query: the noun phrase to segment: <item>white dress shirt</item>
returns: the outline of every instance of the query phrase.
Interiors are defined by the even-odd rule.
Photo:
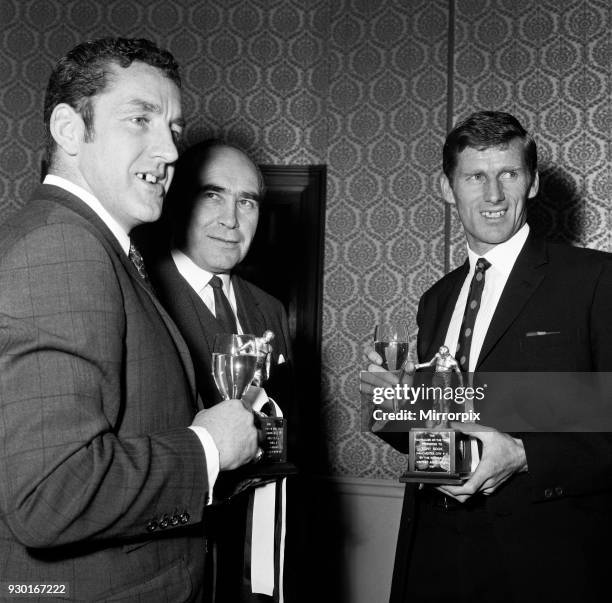
[[[525,224],[508,240],[496,246],[481,257],[475,253],[468,247],[469,271],[464,282],[454,309],[444,343],[448,347],[450,354],[454,356],[459,338],[460,330],[469,292],[470,285],[478,258],[483,257],[492,264],[485,272],[485,282],[480,305],[475,322],[468,364],[468,371],[473,372],[475,368],[489,327],[494,313],[511,271],[522,248],[529,234],[529,226]]]
[[[173,249],[171,253],[174,262],[179,272],[201,299],[214,316],[216,317],[213,287],[208,283],[215,274],[203,269],[196,264],[184,253],[177,249]],[[235,317],[239,334],[244,334],[238,319],[236,297],[229,273],[220,273],[216,275],[223,281],[223,293],[227,296]]]
[[[251,491],[252,499],[252,518],[249,537],[251,544],[250,566],[251,592],[273,596],[275,581],[275,551],[280,555],[279,584],[280,584],[279,601],[283,603],[283,577],[285,538],[286,478],[281,478],[281,500],[277,500],[276,490],[277,484],[271,483],[258,486]],[[178,271],[205,304],[212,314],[216,316],[213,289],[209,283],[214,274],[199,267],[188,256],[178,249],[173,249],[171,254]],[[281,409],[267,394],[263,388],[251,386],[248,391],[249,396],[244,398],[251,402],[254,410],[260,411],[264,403],[272,401],[276,410],[276,415],[282,417]],[[230,276],[227,272],[216,275],[222,279],[224,292],[228,298],[235,317],[239,335],[244,333],[238,320],[236,299]],[[276,529],[275,512],[278,504],[280,506],[282,518],[279,523],[280,531],[280,543],[276,551],[275,538]],[[281,354],[278,362],[284,361]]]
[[[47,174],[42,184],[53,185],[63,189],[77,197],[93,210],[111,231],[127,256],[130,248],[130,237],[94,195],[70,181],[57,175]],[[218,449],[213,439],[205,428],[197,426],[189,426],[198,437],[203,447],[206,458],[207,472],[209,487],[209,505],[212,500],[212,491],[218,475],[220,463]]]
[[[494,313],[511,271],[521,250],[524,245],[529,233],[529,227],[526,223],[510,239],[496,246],[481,257],[467,247],[470,268],[464,282],[454,309],[444,343],[454,357],[458,342],[469,291],[471,281],[475,272],[476,261],[483,256],[492,264],[485,272],[485,282],[472,336],[470,355],[468,362],[468,372],[474,371],[488,330]],[[475,471],[480,459],[476,438],[471,437],[471,470]]]

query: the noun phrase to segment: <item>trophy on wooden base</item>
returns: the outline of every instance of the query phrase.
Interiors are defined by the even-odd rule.
[[[434,366],[434,375],[432,381],[432,391],[437,393],[430,413],[431,419],[427,421],[424,427],[411,429],[409,433],[409,458],[408,469],[400,478],[401,482],[445,484],[461,484],[471,475],[471,444],[469,436],[452,428],[448,419],[452,397],[452,379],[453,371],[457,376],[459,385],[463,387],[463,378],[457,362],[450,354],[447,346],[441,346],[433,358],[428,362],[414,365],[416,369]]]
[[[220,334],[215,337],[212,365],[213,376],[217,387],[225,400],[232,398],[242,399],[252,385],[257,389],[268,379],[270,372],[273,332],[268,330],[260,337],[248,334]],[[277,413],[275,405],[269,402],[264,404],[262,410],[255,410],[256,422],[260,430],[260,446],[263,454],[258,459],[262,464],[270,462],[287,462],[286,431],[286,419]]]

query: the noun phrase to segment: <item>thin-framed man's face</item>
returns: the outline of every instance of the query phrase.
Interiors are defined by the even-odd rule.
[[[508,240],[522,227],[526,220],[526,202],[537,194],[539,183],[538,175],[532,178],[525,161],[523,145],[520,139],[513,139],[507,145],[480,149],[466,147],[458,156],[456,165],[450,181],[444,174],[441,178],[441,187],[445,201],[456,206],[469,246],[475,253],[482,255],[497,245]]]
[[[202,167],[199,176],[199,189],[186,231],[184,252],[200,267],[212,273],[230,272],[246,255],[256,232],[259,215],[259,207],[260,195],[258,174],[254,165],[242,152],[230,147],[221,147],[214,150],[212,155]]]

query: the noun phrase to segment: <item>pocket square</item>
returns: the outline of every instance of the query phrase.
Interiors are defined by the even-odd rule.
[[[553,335],[560,335],[562,331],[530,331],[525,334],[526,337],[535,337]]]

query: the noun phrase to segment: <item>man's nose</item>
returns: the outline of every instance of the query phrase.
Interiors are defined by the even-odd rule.
[[[498,179],[492,178],[487,181],[485,192],[485,201],[492,203],[496,203],[504,199],[504,191],[502,186]]]
[[[153,153],[155,157],[159,157],[166,163],[174,163],[178,158],[178,150],[173,133],[170,129],[161,129],[157,133],[153,148]]]
[[[222,206],[220,211],[219,222],[229,229],[237,228],[238,224],[236,206],[234,199],[229,195],[225,200]]]

